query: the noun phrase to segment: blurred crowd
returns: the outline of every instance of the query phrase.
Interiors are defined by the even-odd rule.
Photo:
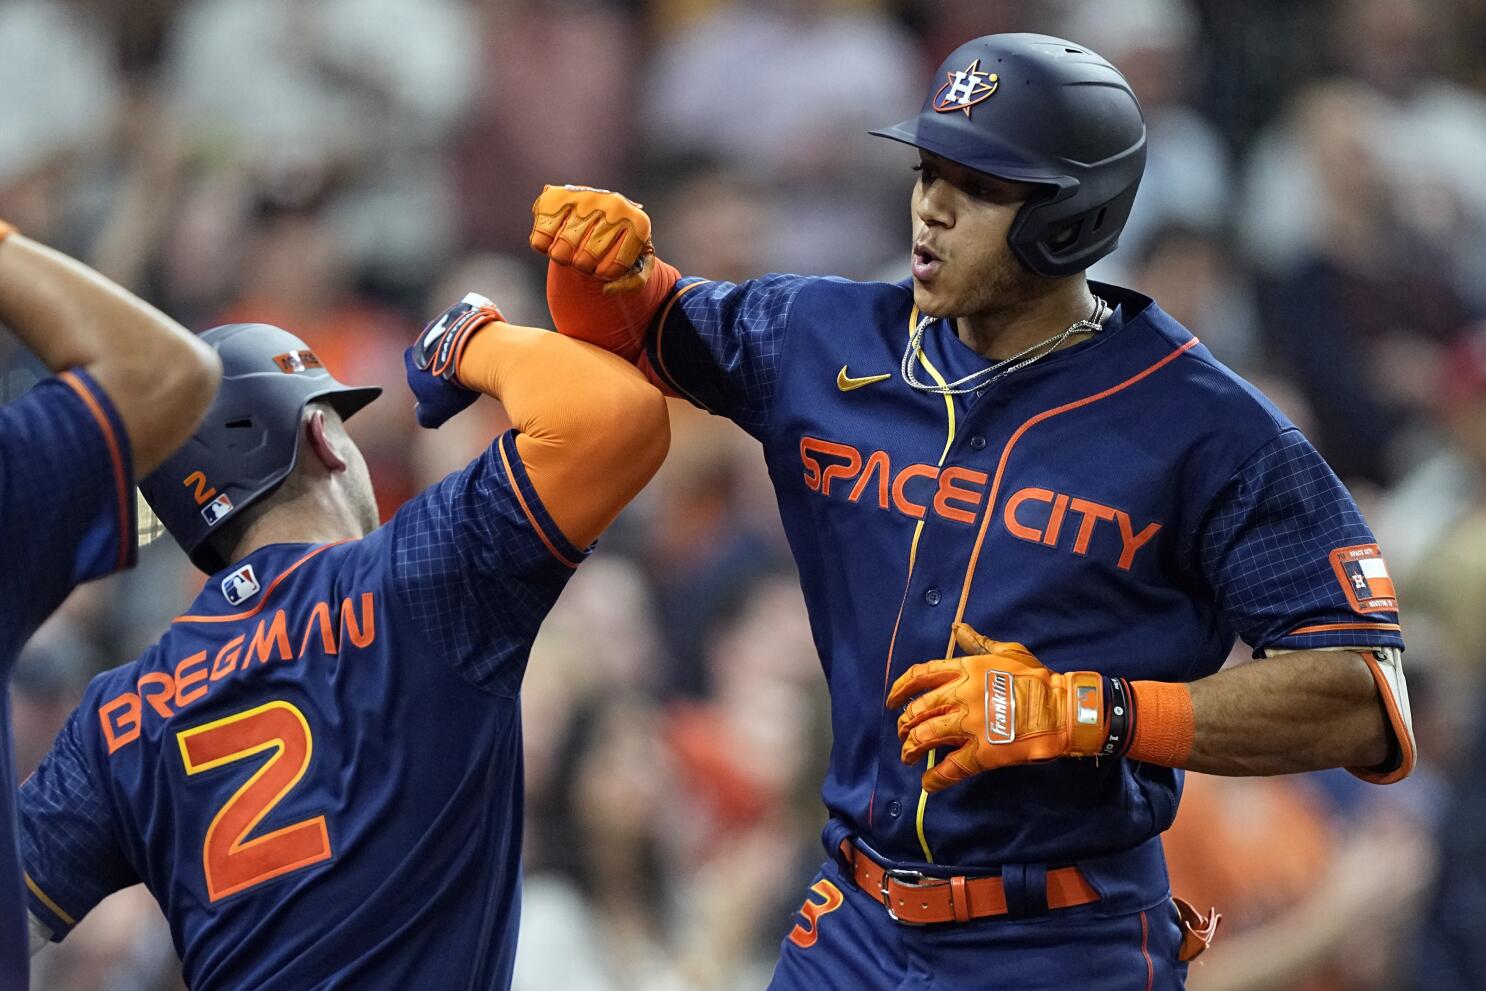
[[[548,324],[539,264],[524,245],[531,201],[547,181],[622,189],[647,205],[660,253],[686,273],[736,280],[776,270],[895,280],[906,277],[911,152],[865,134],[917,111],[936,64],[963,39],[1027,29],[1068,36],[1110,58],[1132,82],[1149,120],[1149,167],[1120,249],[1093,273],[1150,294],[1301,424],[1352,489],[1378,532],[1400,591],[1421,767],[1409,781],[1381,790],[1337,773],[1270,779],[1190,777],[1169,850],[1176,890],[1226,916],[1218,941],[1191,976],[1198,991],[1479,988],[1486,923],[1486,740],[1476,743],[1486,632],[1486,0],[721,0],[8,0],[0,6],[0,217],[97,267],[196,330],[234,320],[277,323],[306,338],[341,379],[389,391],[350,425],[371,466],[384,512],[470,457],[506,424],[492,401],[437,432],[418,431],[401,380],[400,350],[422,322],[471,289],[492,296],[515,323]],[[579,572],[537,641],[526,686],[527,870],[517,988],[575,991],[762,988],[821,852],[819,786],[829,746],[824,686],[761,458],[742,431],[676,404],[669,463]],[[34,769],[91,674],[134,657],[190,599],[202,580],[167,538],[144,549],[138,571],[81,589],[31,646],[14,678],[18,772]],[[137,888],[110,898],[61,946],[39,957],[32,986],[57,991],[163,991],[181,986],[168,934],[149,896]],[[0,398],[14,398],[36,381],[38,366],[0,333]]]

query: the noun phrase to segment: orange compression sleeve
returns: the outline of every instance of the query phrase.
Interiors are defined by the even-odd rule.
[[[501,400],[518,433],[515,443],[530,480],[555,523],[575,548],[589,546],[656,472],[669,447],[669,423],[664,398],[634,366],[597,347],[543,330],[495,322],[476,332],[459,359],[457,374],[460,383]]]
[[[626,292],[605,292],[605,282],[567,266],[549,262],[546,287],[548,304],[556,328],[562,335],[595,344],[633,363],[641,357],[649,324],[681,276],[676,268],[651,255],[643,283],[636,289]]]
[[[1130,684],[1134,700],[1135,723],[1127,756],[1132,759],[1170,767],[1183,767],[1190,757],[1195,735],[1194,715],[1190,689],[1184,682],[1137,681]]]

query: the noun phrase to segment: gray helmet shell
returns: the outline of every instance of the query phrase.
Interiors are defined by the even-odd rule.
[[[210,548],[207,538],[244,509],[271,493],[294,470],[299,450],[303,410],[310,401],[324,400],[346,420],[378,396],[380,387],[350,387],[334,379],[303,340],[280,328],[264,324],[231,324],[212,328],[199,336],[219,354],[224,369],[220,389],[200,426],[179,449],[140,483],[141,492],[161,522],[198,568],[210,574],[229,564]]]

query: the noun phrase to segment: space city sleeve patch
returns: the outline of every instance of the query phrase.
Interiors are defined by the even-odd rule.
[[[1350,606],[1357,613],[1396,612],[1398,607],[1395,588],[1378,544],[1364,544],[1338,548],[1330,553],[1330,562]]]

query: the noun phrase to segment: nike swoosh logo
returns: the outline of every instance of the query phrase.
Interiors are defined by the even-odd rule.
[[[847,392],[891,378],[890,373],[854,378],[847,375],[847,366],[843,365],[838,374],[836,383],[840,391]]]

